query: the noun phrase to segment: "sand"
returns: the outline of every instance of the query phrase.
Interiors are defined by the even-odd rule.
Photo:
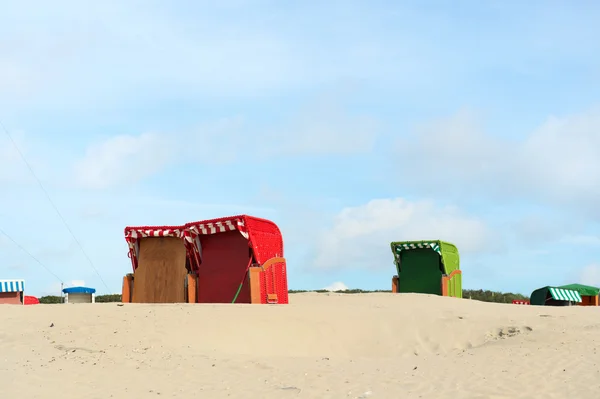
[[[600,325],[600,308],[584,307],[557,308],[498,304],[414,294],[291,294],[291,305],[197,305],[91,304],[18,306],[0,305],[0,340],[2,391],[6,398],[137,398],[394,398],[569,398],[595,394],[600,390],[600,359],[597,354]]]

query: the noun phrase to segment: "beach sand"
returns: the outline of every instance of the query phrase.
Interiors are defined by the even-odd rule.
[[[597,353],[600,333],[600,308],[582,307],[557,308],[490,303],[414,294],[309,294],[291,294],[290,305],[198,305],[92,304],[17,306],[0,306],[0,350],[2,361],[3,396],[9,398],[103,398],[291,398],[563,398],[582,397],[600,392],[600,358]]]

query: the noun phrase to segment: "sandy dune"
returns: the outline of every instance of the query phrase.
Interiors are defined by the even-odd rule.
[[[474,301],[419,295],[367,294],[295,294],[289,306],[229,305],[162,305],[108,304],[0,306],[0,349],[2,360],[3,396],[9,398],[192,398],[466,398],[568,398],[596,394],[600,389],[600,359],[596,353],[600,331],[600,309],[587,307],[553,308],[482,303]]]

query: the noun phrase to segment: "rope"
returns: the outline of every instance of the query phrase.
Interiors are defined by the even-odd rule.
[[[233,299],[231,303],[234,304],[236,301],[247,278],[249,269],[252,263],[252,258],[250,258],[243,278]]]

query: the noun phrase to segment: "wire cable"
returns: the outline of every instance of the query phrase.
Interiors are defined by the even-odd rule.
[[[80,249],[83,254],[94,271],[104,285],[108,292],[111,292],[108,286],[94,265],[90,257],[88,256],[80,242],[76,237],[63,216],[54,203],[38,177],[29,163],[26,159],[13,138],[4,124],[0,120],[0,126],[14,146],[21,158],[28,168],[40,187],[42,191],[51,205],[52,206],[63,223]]]
[[[51,270],[46,266],[38,259],[28,251],[2,229],[0,227],[0,233],[6,237],[12,242],[20,249],[29,256],[49,273],[52,275],[63,284],[64,284],[63,280]]]

